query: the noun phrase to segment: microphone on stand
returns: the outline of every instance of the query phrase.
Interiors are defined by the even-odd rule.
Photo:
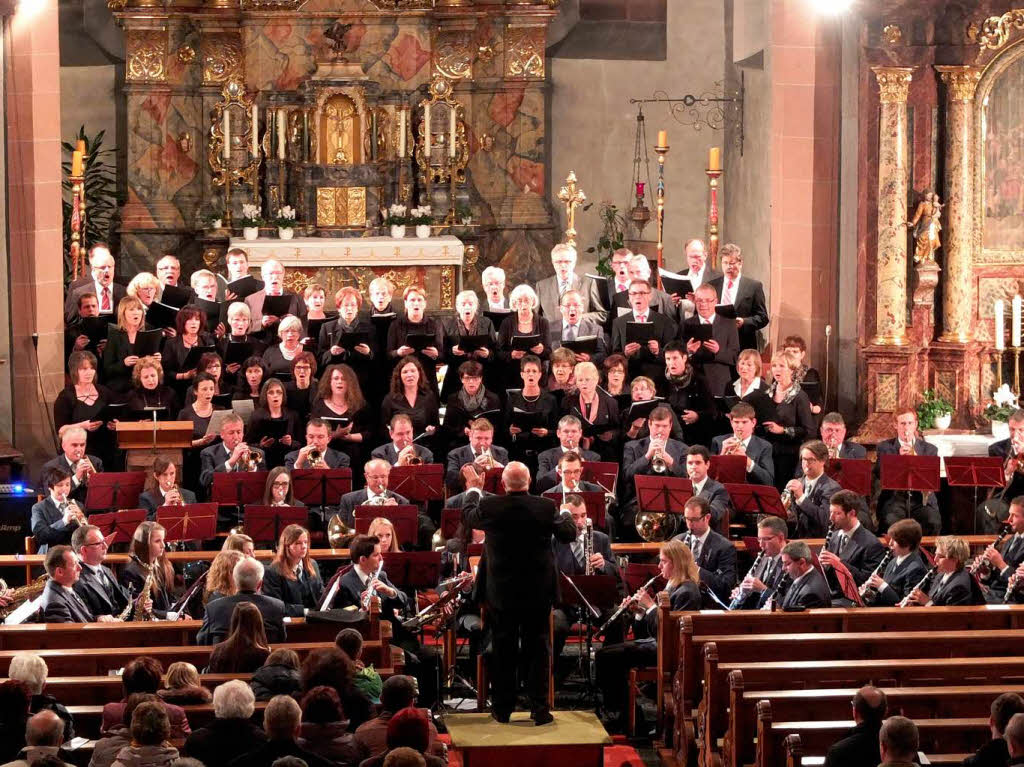
[[[832,328],[830,324],[825,325],[826,345],[825,382],[822,402],[825,409],[828,410],[828,401],[829,387],[831,371],[829,362],[830,358],[830,339]]]

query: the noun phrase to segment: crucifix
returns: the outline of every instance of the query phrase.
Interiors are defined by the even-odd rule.
[[[586,195],[578,186],[575,171],[570,171],[566,179],[566,184],[562,186],[558,194],[558,199],[565,204],[567,216],[567,228],[565,232],[566,242],[576,248],[575,208],[586,201]]]

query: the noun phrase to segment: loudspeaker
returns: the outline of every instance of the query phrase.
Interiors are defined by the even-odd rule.
[[[25,489],[18,485],[5,485],[0,487],[0,553],[7,554],[23,554],[25,550],[24,545],[24,538],[31,534],[30,522],[31,516],[31,509],[36,501],[35,493],[30,489]]]

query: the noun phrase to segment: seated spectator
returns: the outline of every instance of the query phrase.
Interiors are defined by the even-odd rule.
[[[353,685],[354,665],[347,655],[336,647],[328,647],[311,651],[304,659],[301,666],[302,691],[307,692],[318,686],[328,685],[337,691],[344,710],[349,720],[349,729],[353,730],[371,718],[372,708],[369,700]]]
[[[425,767],[426,763],[424,756],[411,748],[405,747],[399,747],[388,753],[383,762],[383,767]]]
[[[246,556],[243,552],[234,550],[221,550],[214,558],[210,566],[204,587],[203,599],[204,605],[223,597],[234,595],[238,590],[234,580],[233,573],[235,566]]]
[[[231,620],[230,633],[226,639],[214,647],[207,669],[208,673],[251,673],[263,665],[270,653],[262,615],[259,608],[250,602],[241,602],[235,605]]]
[[[356,728],[355,737],[357,742],[370,757],[381,757],[388,751],[388,727],[391,720],[397,713],[414,705],[416,700],[416,690],[415,681],[412,677],[404,675],[394,675],[385,680],[381,693],[381,709],[377,716]],[[436,728],[428,719],[428,744],[425,750],[434,755],[441,756],[444,752],[443,745],[438,741]]]
[[[984,745],[974,754],[963,761],[962,767],[1001,767],[1007,764],[1010,756],[1004,733],[1010,721],[1015,715],[1024,713],[1024,699],[1016,693],[1004,693],[996,698],[992,703],[990,709],[989,725],[992,739]]]
[[[28,767],[38,764],[44,757],[51,757],[55,759],[54,763],[66,767],[73,767],[60,758],[60,747],[63,742],[64,724],[58,715],[52,711],[47,710],[34,714],[28,721],[25,730],[26,747],[18,754],[19,758],[4,765],[4,767]]]
[[[0,718],[0,759],[9,760],[15,758],[25,744],[25,734],[32,694],[27,685],[12,679],[0,683],[0,710],[4,711],[4,716]]]
[[[1011,719],[1005,730],[1005,737],[1010,757],[1008,767],[1024,764],[1024,714],[1016,714]]]
[[[427,767],[444,767],[447,763],[444,757],[426,753],[431,741],[430,729],[434,726],[430,721],[426,711],[412,707],[407,707],[397,712],[388,722],[386,736],[387,753],[365,759],[359,767],[383,767],[387,756],[396,749],[409,748],[422,755]]]
[[[131,743],[119,752],[111,767],[164,767],[178,757],[178,750],[167,743],[171,736],[171,725],[166,711],[160,703],[147,701],[139,704],[133,712],[130,726]]]
[[[918,728],[910,719],[900,716],[893,716],[883,722],[879,735],[880,767],[905,767],[909,765],[915,765],[920,743]],[[1011,764],[1016,763],[1011,760]]]
[[[264,664],[253,674],[250,684],[256,699],[262,701],[270,700],[276,695],[298,695],[301,690],[300,659],[295,651],[288,649],[275,649],[268,657]]]
[[[48,668],[43,658],[33,653],[23,652],[12,657],[8,673],[10,679],[24,683],[29,689],[32,695],[30,706],[30,715],[46,710],[52,711],[64,722],[63,741],[68,743],[74,736],[74,728],[71,713],[52,696],[44,692],[48,674]]]
[[[264,729],[266,741],[254,749],[230,762],[233,767],[272,767],[276,760],[286,757],[297,757],[305,761],[308,767],[326,767],[331,763],[299,746],[297,740],[301,726],[301,711],[297,702],[291,697],[280,695],[271,699],[264,712]]]
[[[121,726],[124,719],[124,710],[128,697],[135,693],[146,693],[156,695],[160,687],[164,670],[159,661],[149,656],[140,656],[126,665],[121,676],[125,698],[118,702],[104,704],[102,721],[100,730],[102,735],[107,735],[115,728]],[[183,709],[176,705],[161,701],[170,721],[171,738],[175,740],[183,739],[192,732]]]
[[[879,732],[887,711],[887,702],[884,692],[872,686],[865,686],[858,690],[851,703],[855,727],[845,736],[829,748],[825,758],[824,767],[859,767],[863,765],[876,764],[880,761],[879,750]]]
[[[356,765],[365,756],[356,742],[352,733],[348,731],[345,716],[338,694],[333,688],[326,686],[318,686],[306,693],[301,700],[302,717],[301,732],[297,742],[300,747],[331,762],[347,765]]]
[[[380,697],[383,681],[379,674],[372,665],[366,666],[362,660],[363,638],[361,633],[357,629],[347,628],[340,631],[335,639],[336,646],[348,655],[356,670],[353,680],[353,686],[375,705],[380,705]]]
[[[200,760],[204,765],[224,765],[239,754],[257,745],[265,743],[266,737],[262,729],[250,721],[256,706],[252,690],[241,680],[231,680],[216,687],[213,696],[214,719],[208,726],[195,730],[185,742],[181,753]]]
[[[135,693],[127,697],[122,722],[113,728],[106,736],[96,741],[88,767],[110,767],[121,750],[131,744],[131,737],[130,730],[132,717],[136,707],[144,702],[158,702],[159,698],[155,695],[144,693]]]
[[[166,688],[158,691],[158,695],[162,699],[180,706],[209,703],[212,697],[210,691],[202,685],[198,671],[193,664],[179,661],[171,664],[167,671],[165,682]]]

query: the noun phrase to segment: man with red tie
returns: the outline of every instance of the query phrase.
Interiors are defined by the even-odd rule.
[[[739,246],[729,243],[720,248],[720,256],[724,275],[711,279],[710,283],[721,298],[720,304],[734,306],[735,310],[740,349],[759,349],[758,338],[759,331],[767,326],[769,319],[762,282],[742,276],[742,256]]]
[[[106,245],[99,242],[90,249],[91,278],[87,277],[74,284],[67,297],[64,309],[65,325],[73,324],[78,315],[78,297],[85,293],[92,293],[96,295],[99,305],[99,314],[116,320],[117,303],[126,295],[125,287],[113,282],[115,270],[115,261]]]

